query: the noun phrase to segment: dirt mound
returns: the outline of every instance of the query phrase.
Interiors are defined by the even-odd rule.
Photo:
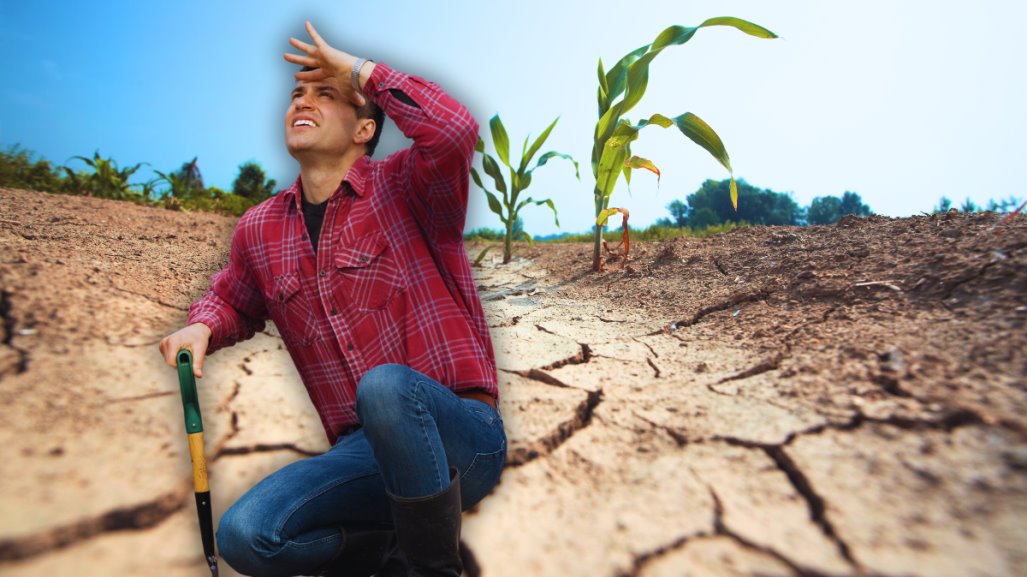
[[[465,517],[465,538],[486,576],[537,574],[652,577],[666,575],[1021,575],[1027,573],[1027,330],[1027,225],[1022,218],[1005,225],[994,215],[948,214],[900,219],[848,218],[831,227],[751,227],[715,237],[634,244],[628,265],[612,260],[604,273],[590,273],[591,247],[579,244],[522,247],[511,265],[487,263],[475,273],[494,338],[510,447],[507,470],[493,495]],[[102,200],[0,189],[0,404],[0,458],[14,474],[0,477],[0,571],[6,575],[190,575],[205,570],[197,534],[177,382],[155,350],[158,339],[184,322],[187,307],[225,260],[235,218],[173,212]],[[216,517],[248,487],[275,468],[326,448],[322,430],[272,325],[263,335],[210,357],[200,388]]]

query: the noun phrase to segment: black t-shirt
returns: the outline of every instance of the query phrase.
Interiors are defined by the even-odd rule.
[[[316,253],[319,235],[322,225],[327,205],[327,201],[317,204],[309,203],[306,199],[302,197],[302,210],[306,226],[314,252]]]

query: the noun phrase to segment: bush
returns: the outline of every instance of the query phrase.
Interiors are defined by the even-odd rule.
[[[41,158],[35,159],[35,153],[22,148],[19,144],[15,144],[0,152],[0,186],[50,192],[59,192],[63,190],[63,179],[50,162]]]

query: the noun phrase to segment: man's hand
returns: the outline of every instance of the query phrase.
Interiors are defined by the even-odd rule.
[[[172,367],[177,367],[177,355],[180,350],[187,349],[192,352],[194,377],[202,378],[202,369],[211,334],[211,329],[201,323],[194,323],[160,340],[159,349],[165,359],[166,363]]]
[[[335,77],[344,97],[358,107],[363,106],[367,99],[353,85],[351,78],[353,67],[358,59],[354,56],[330,46],[318,33],[310,22],[306,20],[305,27],[314,44],[309,44],[290,37],[290,44],[307,55],[284,53],[285,60],[300,65],[316,68],[316,70],[295,73],[295,78],[300,81],[317,81],[329,77]],[[374,63],[368,62],[361,70],[361,81],[365,81]]]

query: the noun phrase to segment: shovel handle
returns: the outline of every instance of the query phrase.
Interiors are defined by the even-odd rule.
[[[177,363],[184,415],[193,475],[195,495],[200,526],[202,544],[206,561],[214,577],[218,576],[217,560],[215,550],[210,494],[205,455],[202,421],[192,364],[192,353],[188,350],[184,349],[177,352]]]
[[[185,348],[177,352],[177,365],[187,434],[202,433],[203,429],[201,416],[192,363],[192,353]]]

